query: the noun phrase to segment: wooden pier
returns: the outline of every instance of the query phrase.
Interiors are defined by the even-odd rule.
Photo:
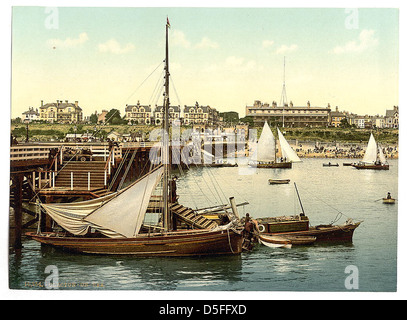
[[[133,181],[145,174],[149,168],[149,152],[154,143],[124,143],[110,149],[108,144],[82,144],[78,143],[64,144],[23,144],[10,147],[10,206],[13,210],[13,220],[9,226],[15,232],[10,244],[15,250],[22,249],[21,239],[23,230],[32,226],[40,220],[37,212],[29,209],[22,203],[33,204],[38,200],[44,203],[57,202],[69,202],[96,198],[117,191],[125,182]],[[49,231],[52,223],[49,217],[41,212],[41,231]],[[28,220],[25,224],[22,220]]]

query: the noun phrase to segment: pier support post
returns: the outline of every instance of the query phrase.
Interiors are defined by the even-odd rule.
[[[14,181],[16,183],[15,192],[15,196],[14,219],[15,228],[14,239],[14,249],[18,250],[23,248],[22,247],[21,237],[22,233],[22,197],[23,199],[22,189],[23,175],[19,174],[15,176]]]

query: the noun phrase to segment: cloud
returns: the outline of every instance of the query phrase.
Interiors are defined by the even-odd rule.
[[[85,33],[78,34],[80,35],[76,38],[66,38],[65,40],[57,39],[49,39],[47,42],[48,46],[55,49],[56,48],[71,48],[76,47],[84,43],[89,40],[87,33],[83,32]]]
[[[333,49],[332,52],[336,54],[351,53],[360,53],[365,51],[370,48],[377,46],[379,41],[378,40],[375,36],[375,31],[373,30],[368,30],[364,29],[366,30],[362,30],[359,36],[357,41],[351,41],[347,43],[343,46],[338,46]]]
[[[204,48],[218,48],[219,44],[213,41],[207,37],[203,37],[201,41],[200,42],[195,44],[195,45],[188,40],[186,36],[182,31],[178,30],[174,30],[171,32],[171,36],[170,40],[172,45],[188,49],[191,48],[201,49]]]
[[[114,39],[111,39],[106,42],[98,45],[98,48],[100,52],[110,52],[116,54],[122,54],[127,53],[133,50],[134,50],[135,46],[133,44],[129,43],[124,46],[123,46]]]
[[[220,46],[217,43],[211,40],[207,37],[203,37],[205,38],[202,38],[201,42],[200,42],[194,47],[199,48],[217,48]]]
[[[276,51],[277,54],[281,54],[290,53],[296,51],[298,49],[298,45],[294,44],[293,44],[289,46],[285,45],[280,46]]]
[[[171,44],[175,46],[179,46],[185,48],[189,48],[191,47],[191,43],[186,39],[185,34],[181,31],[177,30],[173,30],[175,31],[171,32]]]
[[[274,41],[268,40],[264,40],[262,43],[262,47],[264,48],[268,48],[272,46],[274,43]]]

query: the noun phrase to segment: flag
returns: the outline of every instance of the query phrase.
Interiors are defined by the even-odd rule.
[[[167,18],[167,27],[171,28],[169,27],[171,27],[170,24],[168,17]]]

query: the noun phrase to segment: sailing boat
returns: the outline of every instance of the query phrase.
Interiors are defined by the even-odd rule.
[[[384,170],[389,170],[389,165],[383,153],[381,148],[378,146],[372,133],[371,133],[370,137],[364,157],[359,163],[351,165],[358,169],[363,169]]]
[[[242,252],[242,236],[236,228],[238,219],[231,216],[231,222],[221,227],[212,222],[208,228],[181,230],[174,230],[174,216],[183,214],[194,215],[193,210],[186,208],[179,204],[170,195],[169,181],[171,173],[171,166],[169,162],[169,140],[167,135],[162,142],[162,163],[154,168],[150,172],[119,192],[96,199],[74,203],[60,204],[40,204],[45,211],[66,232],[31,232],[26,234],[40,243],[71,251],[88,254],[105,254],[147,256],[193,256],[216,255],[236,255]],[[162,179],[162,199],[159,203],[163,210],[162,227],[156,227],[153,231],[159,228],[159,232],[144,231],[143,223],[154,189]],[[165,86],[164,105],[164,132],[169,132],[168,112],[169,106],[169,80],[168,35],[169,23],[167,17],[166,32]],[[238,216],[234,199],[230,198],[234,215]],[[194,217],[191,221],[196,222],[198,218]]]
[[[288,143],[283,135],[277,127],[277,129],[281,150],[281,158],[278,158],[276,154],[276,141],[272,132],[266,120],[264,124],[262,132],[260,137],[258,141],[256,149],[249,162],[248,165],[252,167],[265,168],[292,168],[292,162],[302,162],[298,156]]]

